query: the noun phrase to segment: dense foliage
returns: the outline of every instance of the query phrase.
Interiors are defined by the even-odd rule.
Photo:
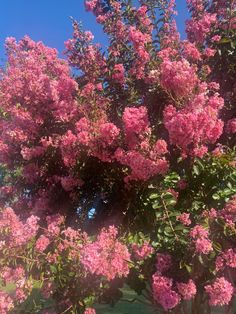
[[[222,306],[222,312],[229,313],[233,305],[236,283],[236,197],[235,144],[236,122],[235,112],[236,92],[236,0],[187,0],[190,16],[186,24],[187,40],[181,40],[175,24],[175,4],[173,0],[140,0],[135,7],[131,0],[89,0],[85,2],[86,10],[92,12],[108,37],[109,47],[105,50],[95,43],[91,31],[84,31],[79,23],[73,20],[74,36],[65,43],[67,60],[58,59],[57,51],[25,37],[18,42],[13,38],[6,38],[7,65],[0,78],[0,207],[0,313],[75,313],[94,314],[97,303],[114,304],[123,298],[122,287],[127,285],[159,311],[175,313],[204,313],[206,308],[209,314],[212,306]]]

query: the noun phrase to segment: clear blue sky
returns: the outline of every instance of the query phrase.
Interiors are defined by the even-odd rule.
[[[106,44],[101,27],[95,22],[95,18],[91,13],[87,13],[84,8],[84,0],[0,0],[0,64],[3,64],[5,58],[4,53],[4,42],[6,37],[11,36],[15,37],[18,39],[22,38],[25,34],[29,35],[33,40],[37,41],[41,40],[47,45],[58,49],[61,54],[64,49],[64,42],[71,37],[72,31],[71,22],[69,18],[72,15],[77,21],[82,21],[85,29],[90,30],[94,33],[96,42],[101,42],[102,44]],[[177,22],[182,36],[184,36],[184,21],[187,15],[186,5],[184,0],[177,0],[177,7],[179,14],[177,18]]]

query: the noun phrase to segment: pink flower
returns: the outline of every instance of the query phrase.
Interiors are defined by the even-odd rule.
[[[19,288],[16,288],[15,295],[16,300],[20,303],[24,302],[26,300],[27,296],[23,289]]]
[[[178,181],[180,182],[177,183],[177,187],[181,190],[184,190],[187,186],[188,185],[186,181],[187,180],[182,179]]]
[[[14,308],[13,300],[11,298],[8,294],[2,291],[0,291],[0,312],[1,314],[5,314],[9,313],[10,310]]]
[[[216,23],[216,14],[212,14],[207,12],[204,12],[199,19],[193,18],[192,19],[187,21],[186,24],[186,31],[190,40],[190,41],[194,41],[199,43],[203,43],[210,31],[212,26]]]
[[[204,55],[207,57],[211,57],[215,55],[216,51],[215,49],[207,48],[206,48],[204,52]]]
[[[191,230],[190,235],[193,239],[193,243],[195,244],[195,250],[197,253],[204,254],[208,254],[213,250],[212,243],[208,238],[208,231],[205,229],[200,225],[197,225]]]
[[[178,291],[184,300],[188,300],[192,299],[196,295],[197,291],[195,283],[191,279],[186,283],[177,283],[177,287]]]
[[[217,272],[223,270],[225,266],[225,262],[223,257],[221,256],[217,256],[215,263],[216,270]]]
[[[23,279],[24,282],[25,278],[25,272],[22,266],[19,266],[15,268],[5,267],[3,268],[1,272],[2,272],[0,277],[3,279],[6,284],[10,283],[14,283],[17,285],[15,286],[20,286],[20,284]]]
[[[114,67],[114,73],[112,74],[112,78],[117,82],[121,84],[123,84],[125,80],[125,70],[123,64],[116,64]]]
[[[45,151],[45,148],[40,146],[37,146],[32,148],[24,147],[21,149],[21,153],[22,157],[26,160],[31,160],[33,158],[43,155]]]
[[[165,126],[168,131],[171,143],[181,148],[182,152],[186,154],[195,155],[202,157],[207,151],[207,146],[204,144],[215,143],[222,133],[223,129],[223,122],[218,117],[218,111],[222,104],[222,99],[218,97],[210,98],[207,99],[204,95],[198,95],[193,101],[193,103],[186,107],[178,111],[171,105],[167,106],[164,112],[164,122]]]
[[[154,250],[151,246],[146,240],[143,244],[144,245],[139,245],[135,243],[132,246],[132,248],[134,252],[135,258],[138,260],[142,260],[149,256],[150,255],[154,252]]]
[[[195,242],[195,249],[197,253],[208,254],[212,251],[213,251],[212,243],[209,239],[205,238],[198,238]]]
[[[201,54],[200,52],[194,43],[190,43],[190,42],[186,40],[187,41],[183,41],[183,53],[184,57],[188,59],[188,60],[192,60],[197,61],[201,60]]]
[[[45,236],[43,235],[42,234],[36,242],[35,245],[35,249],[40,252],[44,252],[48,246],[50,242],[50,240]]]
[[[125,178],[125,181],[128,182],[132,180],[139,180],[146,181],[157,174],[165,174],[168,169],[168,163],[164,158],[160,158],[154,161],[149,158],[145,157],[140,153],[136,151],[131,150],[126,153],[121,149],[117,149],[115,153],[115,158],[122,164],[129,166],[131,169],[131,174]]]
[[[157,140],[157,141],[154,145],[153,150],[156,154],[160,156],[166,154],[168,152],[167,145],[166,141],[159,139],[161,140]]]
[[[172,280],[169,278],[162,276],[161,276],[157,273],[153,275],[152,280],[153,278],[152,286],[153,296],[154,300],[158,303],[163,307],[165,311],[172,309],[178,305],[180,301],[180,297],[178,293],[175,292],[172,288]]]
[[[231,268],[236,268],[236,252],[235,250],[231,248],[226,251],[221,253],[216,259],[216,270],[219,271],[223,270],[225,267],[226,266],[230,267]]]
[[[184,59],[180,61],[176,61],[164,60],[160,67],[160,81],[163,88],[173,93],[178,97],[184,97],[190,94],[193,90],[198,82],[196,74],[196,69],[190,65],[188,61]]]
[[[90,42],[91,41],[94,39],[94,36],[91,31],[85,31],[84,34],[86,41]]]
[[[140,49],[138,48],[143,47],[144,49],[144,45],[150,41],[151,39],[150,35],[148,34],[143,33],[134,27],[132,25],[129,30],[129,39],[132,43],[133,42],[135,49]]]
[[[88,11],[93,11],[95,8],[97,4],[98,0],[88,0],[90,1],[85,1],[85,6]]]
[[[168,271],[172,265],[172,259],[170,255],[168,254],[157,253],[156,258],[156,262],[155,266],[157,271],[158,272],[162,273]]]
[[[95,309],[91,308],[86,308],[86,311],[85,309],[84,314],[96,314],[96,313]]]
[[[229,120],[228,121],[226,127],[226,132],[228,133],[232,133],[232,134],[236,133],[236,118],[234,118]]]
[[[213,42],[219,42],[221,40],[221,36],[220,35],[216,35],[212,37],[211,40]]]
[[[207,230],[200,225],[196,225],[192,230],[191,229],[190,236],[195,239],[198,238],[203,238],[201,237],[207,238],[209,233],[208,230]]]
[[[227,266],[232,268],[236,268],[236,250],[233,250],[232,248],[230,249],[229,249],[225,252],[222,254],[222,258],[223,257],[225,261]]]
[[[230,282],[229,282],[223,277],[219,277],[221,278],[217,278],[213,284],[205,286],[205,290],[208,295],[209,295],[209,304],[214,306],[218,305],[221,306],[229,304],[230,300],[231,301],[234,291],[234,289]]]
[[[87,270],[94,274],[106,276],[109,281],[117,277],[127,276],[129,272],[129,267],[128,263],[130,259],[130,255],[128,251],[127,247],[117,240],[117,235],[118,231],[114,226],[110,226],[108,230],[103,229],[98,236],[96,241],[87,245],[82,249],[81,254],[81,262]]]
[[[166,191],[171,194],[172,194],[172,195],[175,199],[177,202],[179,194],[179,193],[173,189],[171,188],[170,188]]]
[[[103,142],[103,145],[104,147],[112,145],[119,135],[120,131],[113,123],[108,123],[108,122],[100,125],[100,130],[99,128],[100,133],[100,137],[99,140]]]
[[[217,211],[213,208],[212,207],[209,211],[205,210],[206,211],[203,211],[202,215],[203,217],[207,217],[213,219],[217,217]]]
[[[47,216],[46,218],[47,224],[47,236],[50,238],[57,237],[60,233],[60,226],[64,221],[64,217],[58,214],[54,214],[56,215]]]
[[[188,213],[182,213],[181,215],[177,216],[177,220],[181,222],[182,224],[187,226],[191,224],[191,220],[189,218],[190,214]]]
[[[147,108],[143,106],[142,106],[138,108],[134,107],[126,108],[123,114],[123,119],[125,130],[128,137],[130,133],[139,134],[145,132],[149,127],[149,122],[148,117]]]

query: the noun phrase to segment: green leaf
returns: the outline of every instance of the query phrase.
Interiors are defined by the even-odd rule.
[[[159,195],[157,193],[152,193],[149,197],[149,199],[152,199],[150,200],[158,198]]]
[[[186,264],[184,266],[188,272],[189,273],[193,272],[192,271],[192,267],[190,265]]]
[[[154,204],[153,202],[152,208],[155,209],[161,208],[162,206],[159,202],[155,202]]]
[[[220,243],[214,242],[213,244],[213,248],[218,252],[222,252],[222,247]]]
[[[201,174],[200,173],[199,169],[197,165],[194,165],[193,168],[193,173],[197,175]]]
[[[199,254],[198,257],[198,259],[201,265],[204,265],[204,262],[201,254]]]

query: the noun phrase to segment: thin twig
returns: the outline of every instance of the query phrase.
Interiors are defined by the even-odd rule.
[[[71,306],[61,313],[59,314],[63,314],[69,311],[72,307],[72,304]]]
[[[22,256],[14,255],[9,255],[14,258],[19,258],[31,261],[32,262],[38,262],[38,260],[33,259]]]
[[[176,240],[179,240],[178,236],[177,236],[172,224],[171,220],[170,219],[169,213],[165,203],[162,197],[161,198],[162,202],[165,212],[167,218],[169,223],[169,225],[171,229],[175,236]]]

